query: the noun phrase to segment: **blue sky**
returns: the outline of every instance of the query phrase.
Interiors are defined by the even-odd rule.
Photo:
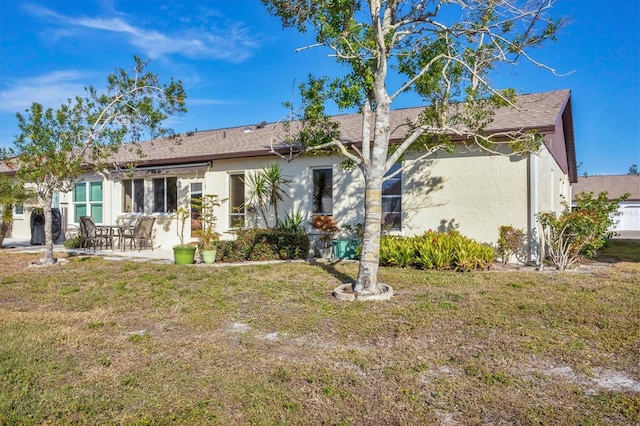
[[[18,131],[15,113],[27,109],[33,101],[55,108],[67,98],[84,94],[83,87],[89,84],[99,88],[113,69],[131,67],[133,55],[152,59],[151,69],[162,77],[182,80],[188,95],[188,114],[167,124],[178,132],[255,124],[264,121],[277,121],[286,114],[281,102],[292,99],[294,84],[306,80],[306,75],[337,75],[339,68],[320,49],[294,50],[311,43],[310,36],[282,29],[279,21],[268,15],[258,0],[120,0],[57,0],[3,1],[0,15],[0,146],[10,146]],[[567,76],[558,77],[536,67],[524,65],[501,72],[494,79],[498,87],[515,87],[520,94],[566,88],[572,89],[577,155],[579,174],[626,174],[633,163],[640,165],[640,3],[636,0],[558,0],[555,15],[568,17],[572,23],[562,30],[557,41],[536,52],[536,58]],[[421,99],[410,95],[396,102],[395,107],[418,106]]]

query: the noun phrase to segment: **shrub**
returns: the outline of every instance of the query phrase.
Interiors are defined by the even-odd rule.
[[[545,212],[537,215],[540,224],[542,228],[540,248],[541,248],[541,259],[540,268],[542,269],[544,261],[548,260],[559,270],[564,270],[577,262],[583,258],[582,250],[587,242],[596,238],[594,230],[594,223],[591,217],[580,212],[568,212],[556,217],[552,212]]]
[[[453,269],[453,265],[455,257],[454,248],[454,239],[458,234],[455,230],[447,233],[443,233],[431,231],[428,231],[422,235],[414,238],[414,240],[417,244],[417,249],[416,258],[414,264],[418,269],[435,269],[442,270]]]
[[[304,226],[305,221],[304,217],[300,211],[292,211],[291,213],[287,213],[285,219],[278,221],[278,228],[280,231],[292,233],[302,234],[306,235],[306,230]]]
[[[359,239],[357,240],[362,241],[364,234],[364,223],[360,222],[356,222],[354,223],[347,223],[341,227],[341,231],[345,237]]]
[[[461,238],[456,242],[456,246],[454,250],[455,254],[455,269],[459,271],[466,272],[480,269],[481,270],[485,270],[490,269],[492,263],[495,257],[494,249],[488,245],[479,243],[475,241],[461,236]]]
[[[499,238],[497,244],[497,254],[501,259],[503,264],[507,264],[512,256],[519,258],[522,253],[525,234],[524,230],[515,228],[512,226],[500,226],[499,231]]]
[[[400,267],[402,268],[412,266],[412,262],[414,257],[415,249],[414,243],[411,239],[397,236],[386,236],[381,239],[380,250],[380,264],[388,266]]]
[[[581,253],[588,257],[594,257],[599,249],[603,247],[606,239],[612,237],[615,232],[609,231],[616,219],[621,213],[618,209],[620,202],[627,200],[630,196],[629,192],[615,199],[609,200],[607,191],[600,193],[597,198],[593,198],[593,193],[588,193],[582,192],[575,195],[575,206],[572,211],[591,217],[592,228],[595,238],[585,244]]]
[[[625,200],[629,197],[629,193],[609,201],[607,192],[601,192],[597,198],[593,198],[593,193],[582,192],[575,196],[576,204],[572,211],[565,203],[565,211],[557,217],[553,212],[540,212],[537,217],[542,229],[540,236],[540,269],[544,266],[544,261],[548,260],[559,270],[563,270],[578,262],[584,257],[594,257],[599,249],[603,247],[606,241],[613,233],[609,231],[615,220],[615,216],[619,215],[618,208],[620,202]]]
[[[77,248],[81,248],[82,243],[80,234],[78,233],[69,238],[66,239],[63,243],[64,247],[67,248],[72,249]]]
[[[470,271],[480,269],[489,269],[494,259],[494,252],[492,247],[482,244],[463,236],[457,230],[444,233],[429,231],[419,236],[410,237],[384,236],[381,241],[380,258],[380,265],[400,267],[414,267],[420,269],[428,269]]]
[[[309,238],[304,234],[285,232],[273,229],[245,229],[238,231],[236,241],[221,241],[218,245],[218,252],[219,260],[223,262],[232,262],[253,261],[276,260],[307,259],[309,248]]]

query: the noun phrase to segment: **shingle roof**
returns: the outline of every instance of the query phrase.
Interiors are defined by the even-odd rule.
[[[607,190],[610,199],[619,197],[625,193],[631,193],[629,200],[640,200],[640,175],[604,175],[602,176],[597,176],[579,177],[577,183],[573,185],[572,191],[574,195],[583,192],[591,192],[597,195]]]
[[[139,165],[181,164],[199,161],[269,155],[271,139],[282,141],[282,125],[278,123],[263,123],[259,126],[254,125],[184,133],[173,138],[157,139],[140,143],[139,146],[144,155],[141,159],[122,149],[112,160],[122,163],[136,160]],[[544,133],[554,132],[565,108],[570,99],[570,90],[558,90],[542,93],[521,95],[516,98],[517,109],[512,107],[504,107],[495,111],[493,122],[486,127],[486,132],[493,132],[513,130],[535,129]],[[341,139],[345,142],[359,143],[361,138],[361,116],[357,114],[345,114],[331,117],[340,124]],[[392,139],[403,138],[403,126],[408,120],[415,121],[423,107],[415,107],[394,110],[391,117]],[[0,173],[7,172],[6,166],[1,164]]]
[[[145,164],[178,163],[216,159],[269,155],[271,139],[282,141],[282,124],[274,123],[263,123],[262,127],[253,125],[186,133],[171,139],[160,139],[141,143],[140,146],[145,155],[141,162]],[[488,133],[507,130],[536,129],[542,132],[554,131],[570,94],[570,90],[558,90],[556,91],[518,96],[516,102],[518,109],[510,108],[501,108],[496,111],[493,122],[485,129]],[[331,117],[340,125],[341,139],[345,142],[359,143],[361,139],[361,116],[357,114],[345,114]],[[392,138],[402,138],[403,125],[409,120],[414,121],[424,108],[418,107],[392,110]],[[125,162],[129,157],[125,154],[122,158]]]

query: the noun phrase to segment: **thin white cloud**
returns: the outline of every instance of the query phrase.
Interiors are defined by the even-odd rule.
[[[56,107],[60,105],[68,99],[83,94],[85,85],[81,83],[82,79],[86,80],[86,75],[76,71],[56,71],[41,76],[18,80],[11,82],[11,87],[5,90],[0,90],[0,112],[11,112],[9,113],[22,112],[31,106],[32,102],[37,102],[46,107]]]
[[[229,100],[217,99],[193,99],[187,98],[186,102],[187,106],[210,105],[227,105],[232,103],[234,102],[229,101]]]
[[[252,56],[254,51],[259,47],[259,43],[244,24],[238,22],[232,23],[226,22],[222,28],[211,24],[205,27],[177,29],[170,33],[164,33],[154,29],[148,29],[135,25],[120,17],[74,17],[62,15],[49,9],[31,5],[26,9],[32,14],[49,20],[52,24],[60,25],[60,29],[56,33],[56,37],[71,37],[71,28],[104,31],[122,35],[131,45],[140,49],[151,58],[156,59],[166,55],[176,55],[183,56],[193,59],[211,59],[220,60],[236,63],[242,62]]]

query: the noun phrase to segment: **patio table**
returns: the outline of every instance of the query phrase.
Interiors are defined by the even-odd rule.
[[[116,237],[118,240],[118,249],[125,252],[126,245],[124,240],[124,236],[125,232],[134,230],[134,225],[114,225],[102,224],[95,227],[100,231],[102,235],[109,239],[111,248],[114,249],[113,241]]]

